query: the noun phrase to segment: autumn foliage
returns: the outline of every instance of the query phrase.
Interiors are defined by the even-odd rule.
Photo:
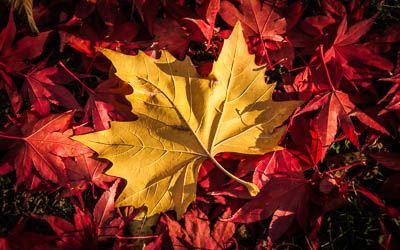
[[[12,178],[16,192],[24,192],[28,198],[37,192],[56,193],[71,204],[74,210],[70,218],[47,214],[30,214],[0,236],[0,249],[92,249],[103,248],[126,249],[132,246],[149,249],[237,249],[247,242],[237,242],[244,225],[252,234],[250,247],[271,248],[278,242],[298,233],[305,234],[307,247],[318,248],[321,222],[328,213],[350,205],[352,195],[361,196],[379,211],[381,241],[374,246],[393,249],[398,244],[392,224],[398,223],[398,210],[400,171],[398,146],[400,109],[400,23],[389,24],[383,29],[373,24],[381,14],[369,5],[370,1],[311,1],[162,0],[32,1],[0,2],[0,95],[2,102],[0,117],[0,174]],[[369,186],[363,182],[371,172],[381,176],[378,185]],[[46,230],[32,230],[26,225],[45,224]],[[264,225],[263,232],[256,233],[259,224]]]

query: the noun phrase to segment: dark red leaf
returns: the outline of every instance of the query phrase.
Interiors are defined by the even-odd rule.
[[[96,131],[107,129],[109,128],[109,122],[112,120],[122,121],[129,120],[133,120],[134,116],[131,112],[131,108],[129,103],[126,100],[124,96],[130,94],[132,90],[128,85],[120,80],[116,76],[100,83],[96,88],[93,93],[91,93],[87,102],[84,110],[85,114],[82,122],[87,122],[91,120]]]
[[[76,162],[69,158],[66,159],[66,168],[68,180],[68,188],[64,190],[63,195],[68,196],[83,192],[90,184],[94,190],[93,184],[103,189],[108,189],[111,182],[115,180],[115,177],[105,175],[104,173],[105,169],[109,164],[106,162],[94,158],[92,154],[86,154],[84,155],[75,156]]]
[[[74,222],[73,224],[65,220],[65,219],[54,216],[40,216],[34,215],[35,218],[42,219],[47,221],[55,233],[60,237],[60,241],[57,242],[60,247],[65,248],[77,249],[81,247],[88,249],[97,249],[99,241],[104,241],[111,237],[115,237],[125,225],[125,223],[121,217],[116,217],[114,210],[114,201],[119,181],[118,179],[109,190],[105,191],[96,204],[92,214],[86,209],[83,210],[77,206],[75,206]]]
[[[289,228],[292,224],[295,218],[301,227],[305,230],[308,220],[308,215],[309,189],[308,184],[304,177],[298,162],[288,151],[284,150],[271,153],[266,155],[266,164],[258,165],[253,180],[259,182],[262,186],[260,193],[253,199],[244,204],[240,209],[233,214],[229,221],[244,223],[249,223],[265,219],[272,216],[272,220],[269,229],[268,239],[274,242],[280,238]]]
[[[319,137],[317,124],[315,120],[309,117],[297,116],[294,120],[289,130],[290,132],[290,136],[295,145],[288,145],[289,148],[294,149],[291,153],[306,163],[310,167],[315,167],[319,163],[322,158],[322,144]]]
[[[154,23],[153,29],[154,27],[155,40],[157,44],[160,49],[165,49],[167,50],[176,57],[183,59],[185,55],[190,41],[188,38],[189,34],[188,34],[183,30],[183,26],[173,19],[168,18],[163,20],[157,19]]]
[[[256,53],[256,64],[264,64],[268,62],[268,66],[272,66],[272,61],[277,61],[280,63],[283,56],[288,61],[285,65],[290,68],[293,57],[293,51],[291,47],[284,43],[284,39],[283,35],[287,30],[288,25],[285,19],[280,12],[283,8],[278,6],[279,2],[268,3],[268,1],[261,4],[259,0],[255,0],[243,1],[239,6],[240,11],[230,2],[225,0],[221,2],[220,15],[229,25],[233,27],[239,19],[243,26],[243,31],[246,38],[251,45],[252,51]],[[292,19],[290,25],[292,28],[294,19]],[[269,54],[274,50],[276,55]],[[278,50],[283,50],[283,52],[276,52]]]
[[[379,190],[379,193],[382,198],[390,200],[400,200],[400,174],[398,173],[388,177],[382,186]]]
[[[18,112],[23,100],[17,91],[17,89],[9,75],[19,72],[29,67],[23,60],[32,59],[38,56],[42,53],[44,44],[48,36],[49,32],[40,33],[38,37],[32,37],[26,36],[19,40],[13,45],[13,41],[15,36],[16,30],[12,12],[10,12],[8,24],[2,31],[0,34],[0,88],[5,88],[8,94],[15,112]]]
[[[322,3],[322,9],[328,17],[329,16],[330,16],[336,19],[340,19],[346,16],[346,9],[344,5],[339,1],[335,0],[323,0]]]
[[[30,249],[37,250],[44,249],[42,250],[50,249],[54,249],[47,243],[54,241],[59,238],[56,236],[45,235],[40,233],[24,231],[25,225],[28,220],[21,219],[13,229],[9,232],[5,238],[0,238],[0,250],[25,249]]]
[[[111,236],[118,234],[119,226],[123,224],[123,219],[120,217],[116,217],[115,210],[114,202],[116,195],[118,186],[120,182],[120,179],[117,179],[112,186],[108,190],[104,192],[98,201],[93,211],[93,220],[97,228],[97,232],[99,236],[99,240],[104,240]]]
[[[368,152],[368,156],[369,155],[374,158],[377,162],[385,167],[395,171],[400,171],[400,153],[396,152]]]
[[[38,70],[36,69],[27,74],[24,88],[26,88],[28,92],[31,102],[36,111],[42,116],[48,116],[50,113],[50,103],[51,103],[72,109],[81,109],[75,98],[68,90],[59,84],[64,84],[74,80],[65,70],[58,68],[52,67],[50,68],[46,68],[42,70]]]
[[[200,18],[193,18],[187,17],[182,19],[184,25],[189,28],[189,32],[191,32],[190,39],[201,42],[205,40],[208,41],[208,45],[209,45],[213,35],[216,16],[220,8],[220,0],[205,0],[200,7],[196,8],[196,11]]]

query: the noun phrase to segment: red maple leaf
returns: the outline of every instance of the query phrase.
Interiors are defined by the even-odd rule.
[[[109,122],[112,120],[124,121],[125,120],[132,120],[134,117],[131,112],[131,108],[129,104],[124,97],[132,91],[130,87],[116,77],[114,77],[100,83],[94,91],[89,91],[90,95],[85,106],[84,110],[85,114],[83,118],[83,122],[87,122],[91,120],[96,131],[107,129],[109,128]]]
[[[104,161],[93,158],[91,154],[87,154],[83,155],[75,156],[75,161],[70,158],[66,158],[66,168],[68,180],[67,187],[63,192],[63,196],[70,196],[79,193],[83,192],[88,186],[88,185],[92,185],[93,194],[94,196],[94,185],[95,185],[103,189],[108,189],[111,182],[115,180],[115,177],[109,176],[104,174],[105,168],[109,167],[109,163]]]
[[[182,19],[184,25],[189,28],[189,30],[191,33],[190,39],[195,41],[199,41],[201,42],[205,40],[208,42],[208,47],[210,44],[210,42],[214,33],[214,27],[216,19],[217,14],[220,8],[220,0],[204,0],[199,8],[196,5],[196,11],[198,15],[198,18],[187,17]]]
[[[73,135],[72,130],[68,130],[71,120],[73,116],[73,112],[69,112],[61,114],[53,114],[40,120],[33,112],[28,112],[24,114],[22,127],[19,127],[20,133],[16,134],[6,135],[2,134],[3,140],[9,141],[11,151],[5,157],[10,165],[16,170],[17,180],[16,186],[28,179],[32,172],[32,168],[35,168],[42,178],[56,183],[62,181],[65,175],[65,166],[62,157],[67,157],[76,156],[91,152],[89,148],[78,142],[68,138]]]
[[[293,154],[305,163],[304,165],[308,168],[316,167],[320,161],[322,157],[322,144],[319,138],[318,129],[317,124],[315,120],[309,117],[305,118],[304,116],[298,116],[294,118],[292,125],[289,129],[292,143],[286,146],[291,149],[295,149],[290,151]]]
[[[362,44],[357,44],[360,38],[368,32],[375,18],[370,18],[356,23],[349,27],[347,23],[347,17],[344,17],[338,27],[337,30],[336,36],[331,47],[326,47],[326,51],[324,57],[326,61],[335,60],[339,64],[343,66],[345,74],[351,77],[354,73],[359,71],[363,72],[362,68],[367,66],[389,71],[393,69],[393,64],[385,58],[376,54]]]
[[[325,51],[324,56],[324,60],[328,62],[332,60],[338,65],[343,68],[344,76],[352,86],[343,86],[342,89],[352,87],[358,92],[358,87],[361,87],[375,94],[375,91],[372,85],[373,78],[380,76],[393,68],[393,64],[387,59],[380,55],[372,49],[373,45],[371,42],[360,42],[360,39],[366,35],[374,20],[375,17],[356,22],[349,26],[345,8],[340,2],[332,3],[337,1],[324,1],[329,3],[327,13],[332,14],[332,9],[336,9],[336,14],[325,16],[316,16],[308,17],[301,21],[297,26],[297,30],[288,35],[291,42],[297,47],[304,47],[302,54],[315,56],[318,52],[320,46],[322,45]],[[343,12],[345,14],[337,14]],[[337,8],[341,9],[339,12]]]
[[[20,219],[13,229],[10,230],[5,238],[0,238],[0,250],[24,249],[40,250],[53,249],[48,243],[57,239],[59,237],[55,236],[45,235],[40,233],[34,232],[24,231],[27,220],[25,219]]]
[[[49,33],[50,32],[43,32],[38,35],[40,36],[34,37],[26,36],[19,40],[14,45],[13,43],[16,33],[16,27],[14,22],[12,9],[11,9],[7,26],[0,32],[0,89],[5,88],[9,96],[13,108],[15,112],[18,112],[22,102],[22,98],[18,92],[16,87],[10,75],[18,73],[25,69],[31,67],[22,61],[32,59],[38,56],[42,53],[45,42]]]
[[[284,41],[284,35],[297,21],[300,16],[301,10],[301,3],[297,2],[291,5],[285,10],[290,17],[288,20],[283,16],[284,9],[279,1],[270,2],[266,1],[261,5],[259,0],[255,0],[243,1],[239,6],[240,11],[231,3],[225,0],[221,2],[220,15],[232,28],[238,20],[242,23],[244,34],[252,49],[256,54],[256,64],[264,64],[268,62],[268,66],[272,68],[272,61],[276,61],[283,62],[285,66],[290,67],[294,58],[293,49],[289,44]]]
[[[134,3],[137,10],[142,20],[147,26],[148,32],[149,30],[150,35],[153,35],[153,23],[158,13],[160,5],[160,0],[136,0]]]
[[[382,99],[378,102],[378,104],[385,101],[389,101],[389,102],[386,107],[379,112],[379,115],[383,115],[391,110],[400,110],[400,72],[392,77],[388,78],[382,78],[378,80],[389,81],[390,81],[395,83]]]
[[[165,217],[168,228],[168,233],[172,243],[173,249],[189,249],[193,248],[200,249],[226,249],[233,243],[230,241],[235,231],[235,223],[217,220],[212,227],[207,215],[199,209],[190,209],[184,216],[184,226],[183,226],[175,220],[166,215]],[[230,213],[229,208],[226,213],[221,216],[224,218]]]
[[[322,150],[322,158],[323,158],[330,146],[334,142],[338,129],[338,121],[346,136],[355,146],[359,147],[359,144],[355,128],[350,117],[353,116],[358,118],[363,124],[383,133],[389,134],[384,127],[379,124],[355,105],[348,94],[338,89],[344,75],[343,69],[335,64],[332,60],[327,64],[323,56],[322,46],[321,44],[320,51],[323,64],[321,67],[321,71],[325,71],[326,77],[319,81],[325,85],[324,79],[327,79],[330,88],[317,95],[306,104],[306,105],[297,115],[320,109],[316,119],[319,137],[323,147]]]
[[[242,223],[251,223],[257,221],[266,219],[272,216],[272,220],[269,227],[268,237],[270,241],[274,242],[282,236],[291,226],[295,218],[300,226],[305,230],[308,222],[308,213],[309,191],[308,183],[304,177],[302,169],[297,160],[288,150],[282,150],[265,155],[263,160],[260,161],[256,168],[253,178],[253,182],[261,188],[260,193],[253,199],[247,202],[227,220]]]
[[[163,19],[165,20],[157,19],[154,23],[153,28],[155,37],[154,39],[157,43],[158,48],[167,50],[173,55],[178,58],[183,59],[185,55],[190,41],[189,34],[185,31],[180,23],[174,19],[170,18]]]
[[[83,20],[90,16],[95,12],[99,15],[92,15],[100,18],[100,19],[104,24],[102,31],[106,31],[106,36],[110,35],[113,31],[114,26],[118,16],[120,12],[119,0],[89,0],[91,1],[84,0],[80,0],[76,2],[74,14],[72,18],[66,23],[62,26],[69,26],[79,24],[81,24]]]
[[[119,181],[118,179],[110,188],[109,190],[105,191],[96,204],[93,211],[93,216],[87,209],[82,209],[75,205],[74,224],[60,217],[46,215],[42,216],[33,215],[33,217],[47,221],[58,237],[57,246],[64,248],[77,249],[81,248],[90,249],[97,249],[98,247],[99,241],[104,241],[110,238],[115,238],[121,231],[125,225],[126,222],[120,217],[116,217],[114,210],[114,201]]]
[[[130,22],[126,22],[117,25],[114,27],[113,32],[109,35],[103,34],[86,23],[82,25],[81,29],[79,31],[72,33],[64,31],[59,31],[60,36],[61,38],[60,43],[60,47],[63,48],[65,44],[69,45],[80,52],[85,54],[87,56],[92,58],[96,56],[96,52],[95,47],[102,47],[107,48],[114,49],[121,46],[123,47],[126,42],[130,42],[135,38],[138,33],[140,29],[140,25],[136,23]]]
[[[322,44],[325,51],[324,56],[325,61],[333,60],[338,65],[343,68],[344,77],[349,81],[340,89],[353,88],[354,95],[360,95],[359,87],[363,88],[362,91],[366,90],[376,95],[372,82],[377,77],[381,77],[393,68],[393,64],[383,56],[381,52],[377,49],[384,42],[385,44],[396,41],[393,36],[387,35],[387,38],[382,41],[378,39],[372,40],[365,42],[368,33],[374,20],[374,17],[362,20],[362,7],[354,3],[349,5],[348,12],[340,1],[332,0],[326,0],[322,2],[322,8],[328,16],[316,16],[308,17],[301,21],[294,31],[287,35],[295,47],[305,47],[301,54],[314,56],[316,51],[318,55],[318,49]],[[350,12],[350,17],[345,13]],[[364,99],[365,95],[360,98]]]
[[[59,84],[67,84],[75,79],[63,69],[52,67],[43,69],[40,64],[25,75],[26,80],[23,87],[24,92],[28,92],[31,103],[36,111],[42,116],[48,116],[50,113],[50,103],[51,103],[72,109],[80,109],[80,106],[72,94],[65,88]]]

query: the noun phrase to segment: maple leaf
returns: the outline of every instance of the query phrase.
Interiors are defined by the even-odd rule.
[[[175,20],[170,18],[162,20],[158,19],[154,22],[153,30],[154,28],[155,40],[158,41],[158,47],[167,50],[172,54],[178,58],[182,59],[185,55],[190,41],[187,34],[183,29],[181,24]]]
[[[96,131],[107,129],[109,128],[109,122],[112,120],[132,120],[134,117],[130,111],[131,108],[123,97],[122,95],[131,93],[131,88],[126,84],[120,80],[116,77],[114,77],[102,82],[97,86],[95,90],[91,92],[84,109],[85,114],[83,118],[83,122],[92,121],[94,127]]]
[[[60,39],[60,47],[63,48],[65,44],[69,45],[80,52],[85,54],[87,56],[92,58],[96,57],[96,52],[95,47],[118,48],[116,47],[124,46],[126,42],[130,42],[135,38],[138,33],[140,29],[140,25],[136,23],[132,22],[127,22],[116,25],[113,29],[113,32],[108,35],[102,34],[101,30],[97,30],[86,24],[82,25],[81,29],[77,32],[73,33],[69,33],[65,31],[59,31]]]
[[[200,18],[193,18],[189,17],[183,18],[183,22],[189,29],[191,33],[190,39],[197,41],[204,41],[204,40],[208,41],[208,47],[212,38],[217,14],[219,10],[220,6],[220,0],[207,0],[202,2],[202,5],[199,7],[196,6],[196,11]]]
[[[75,157],[76,161],[74,161],[70,158],[66,158],[66,167],[68,179],[68,187],[64,190],[63,195],[68,196],[72,195],[76,193],[80,193],[86,189],[89,184],[91,184],[93,189],[93,195],[94,193],[94,185],[95,185],[103,189],[108,189],[110,183],[115,180],[115,177],[105,175],[104,171],[108,164],[107,162],[101,161],[92,157],[91,158],[92,154],[87,154],[81,155]]]
[[[384,101],[389,101],[389,104],[383,109],[379,112],[379,115],[383,115],[391,110],[399,110],[400,108],[400,90],[399,92],[400,86],[400,72],[392,77],[379,79],[379,80],[390,81],[395,83],[382,99],[378,102],[378,104]]]
[[[162,52],[160,59],[154,59],[140,52],[134,57],[103,49],[99,49],[113,62],[118,77],[132,86],[135,91],[126,98],[132,103],[133,111],[139,118],[135,122],[112,122],[109,130],[73,137],[96,151],[100,158],[106,158],[114,164],[106,174],[127,179],[127,186],[117,200],[116,206],[127,206],[140,207],[144,204],[148,209],[148,216],[174,208],[179,218],[184,213],[187,207],[195,198],[197,176],[202,162],[207,159],[211,159],[215,165],[232,178],[246,186],[254,196],[259,191],[255,185],[238,179],[223,168],[213,157],[220,152],[235,152],[249,154],[261,154],[282,148],[277,145],[285,131],[283,123],[301,102],[297,101],[283,102],[271,101],[274,84],[266,84],[264,80],[265,68],[258,68],[254,62],[254,55],[249,55],[240,24],[237,23],[229,39],[225,41],[222,51],[208,78],[200,78],[189,58],[179,61],[166,51]]]
[[[337,33],[332,45],[325,53],[325,58],[327,62],[332,58],[339,62],[337,63],[344,66],[345,73],[349,74],[347,68],[352,68],[359,69],[360,65],[372,66],[380,69],[389,71],[393,69],[393,64],[385,58],[376,54],[361,44],[355,44],[359,39],[369,31],[374,19],[375,18],[369,18],[354,24],[348,28],[347,17],[345,16],[342,20],[337,29]]]
[[[374,93],[374,89],[372,85],[372,79],[381,74],[392,69],[393,65],[389,60],[383,57],[373,49],[373,43],[361,43],[360,39],[366,35],[374,21],[374,17],[357,22],[352,25],[348,25],[348,18],[346,14],[346,10],[339,1],[336,7],[332,5],[334,1],[325,1],[325,3],[330,2],[328,10],[332,8],[335,9],[342,5],[340,12],[344,11],[344,16],[337,20],[331,16],[319,16],[309,17],[302,21],[298,26],[306,37],[302,37],[301,32],[294,32],[291,36],[289,33],[290,41],[294,43],[294,46],[305,47],[301,54],[312,55],[318,54],[318,49],[322,44],[325,51],[324,56],[325,61],[333,61],[338,65],[343,68],[344,77],[349,80],[350,86],[343,86],[342,89],[348,87],[355,88],[359,93],[357,85],[361,87],[365,88]]]
[[[232,26],[236,23],[238,19],[243,23],[244,27],[244,33],[246,37],[258,37],[262,40],[268,39],[275,41],[282,41],[284,37],[280,36],[285,32],[286,28],[286,20],[279,15],[275,9],[266,2],[261,5],[259,0],[252,0],[248,1],[243,1],[240,7],[242,13],[231,3],[228,1],[221,1],[221,10],[220,14],[228,24]]]
[[[287,23],[286,18],[282,16],[283,8],[282,3],[274,1],[270,2],[266,1],[261,5],[259,0],[242,1],[239,6],[240,12],[235,6],[235,5],[226,0],[221,2],[221,6],[220,15],[229,25],[234,26],[238,20],[243,24],[245,37],[247,38],[253,52],[256,53],[256,62],[260,65],[268,62],[268,66],[272,68],[272,61],[284,61],[285,66],[290,67],[294,57],[294,51],[284,40],[284,33],[296,23],[301,14],[301,4],[291,4],[288,8],[290,23]]]
[[[364,124],[374,129],[383,133],[389,134],[384,127],[383,127],[360,109],[352,102],[350,95],[342,91],[338,90],[344,74],[343,68],[339,66],[332,60],[328,62],[325,61],[321,45],[320,50],[319,50],[322,60],[321,70],[325,69],[326,78],[329,84],[329,88],[312,98],[301,111],[296,114],[298,115],[320,109],[316,119],[319,137],[322,144],[322,159],[325,155],[330,146],[334,141],[338,128],[338,121],[342,129],[347,138],[356,146],[359,147],[359,144],[355,128],[350,117],[352,116],[356,117]]]
[[[315,167],[320,162],[322,155],[322,145],[319,139],[318,128],[316,120],[309,117],[305,118],[304,116],[296,116],[293,121],[292,125],[289,129],[291,138],[294,145],[290,147],[289,145],[285,146],[288,148],[295,149],[290,152],[300,159],[309,167]]]
[[[104,192],[96,204],[92,215],[87,209],[82,209],[75,205],[74,224],[60,217],[46,215],[42,216],[33,215],[33,217],[47,221],[53,230],[59,237],[57,244],[61,247],[65,247],[73,249],[83,248],[92,249],[97,249],[99,241],[104,241],[111,237],[115,237],[125,225],[124,220],[120,217],[116,217],[114,210],[114,201],[118,185],[120,181],[118,179],[110,188],[110,189]]]
[[[218,220],[211,229],[209,220],[206,214],[199,209],[192,209],[186,213],[184,217],[185,227],[183,227],[176,221],[166,215],[165,216],[168,226],[168,232],[172,242],[173,249],[188,249],[192,248],[205,249],[227,249],[229,246],[230,240],[235,232],[235,225],[233,222],[229,222]],[[226,215],[222,215],[222,217],[226,217]],[[231,213],[228,209],[227,212]]]
[[[279,151],[267,154],[263,160],[257,166],[253,177],[253,181],[262,187],[260,193],[253,199],[246,203],[227,220],[242,223],[250,223],[268,218],[272,215],[272,220],[269,227],[268,237],[270,241],[274,242],[282,236],[288,229],[296,217],[300,226],[305,230],[308,219],[308,207],[309,191],[308,183],[304,177],[301,166],[288,150],[284,150]]]
[[[62,157],[69,157],[91,152],[89,148],[69,138],[72,134],[72,130],[67,130],[73,115],[73,111],[61,114],[54,114],[42,119],[40,119],[32,113],[26,113],[23,124],[20,128],[20,134],[14,135],[2,135],[3,139],[7,139],[11,140],[12,149],[6,157],[16,170],[17,180],[16,187],[22,182],[26,181],[31,174],[33,165],[40,175],[40,176],[55,183],[60,181],[60,176],[64,175],[65,166]]]
[[[361,84],[368,80],[368,75],[365,71],[390,70],[393,68],[393,64],[388,60],[380,55],[379,51],[375,51],[374,41],[365,43],[360,43],[360,39],[366,36],[374,21],[375,17],[356,22],[351,22],[352,26],[348,25],[348,20],[352,21],[350,17],[346,14],[346,9],[340,1],[323,1],[323,9],[329,16],[317,16],[307,17],[297,25],[298,30],[288,35],[294,46],[305,47],[301,53],[311,55],[316,51],[321,44],[324,46],[325,52],[324,56],[326,61],[333,59],[339,65],[343,66],[346,77],[352,79],[357,84]],[[393,31],[387,41],[376,39],[376,43],[382,44],[384,42],[394,42]],[[359,15],[358,10],[353,6],[348,9],[352,14]],[[353,17],[357,20],[357,16]]]
[[[30,72],[25,76],[26,80],[22,89],[28,92],[31,102],[36,111],[42,116],[48,116],[50,113],[50,103],[66,107],[72,109],[80,109],[79,105],[72,94],[65,88],[58,84],[65,84],[75,80],[72,76],[62,69],[54,67],[44,68],[46,69],[41,69],[41,67],[36,67]]]
[[[44,32],[39,34],[39,36],[35,37],[26,36],[19,40],[14,45],[13,43],[16,33],[16,28],[13,17],[13,14],[10,10],[9,20],[7,26],[0,32],[0,89],[5,88],[9,96],[13,108],[15,112],[18,112],[22,102],[22,98],[18,92],[16,87],[10,75],[30,67],[29,65],[23,62],[23,60],[35,58],[41,54],[46,40],[50,32]]]
[[[25,231],[24,230],[27,220],[22,218],[21,218],[15,226],[14,228],[10,230],[5,238],[0,238],[0,250],[25,249],[31,249],[35,250],[46,249],[51,249],[50,245],[47,243],[57,239],[59,237],[55,236],[45,235],[40,233]]]

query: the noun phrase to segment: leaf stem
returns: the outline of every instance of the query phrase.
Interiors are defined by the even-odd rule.
[[[74,78],[85,88],[92,94],[96,93],[85,84],[74,74],[69,70],[66,67],[60,60],[58,63],[58,64],[66,70],[68,74],[69,74]]]
[[[11,139],[25,140],[25,138],[21,137],[11,136],[4,134],[6,133],[0,132],[0,137]]]
[[[125,236],[121,236],[117,234],[116,236],[115,234],[115,238],[122,239],[143,239],[156,238],[160,237],[160,235],[156,235],[144,236],[137,236],[131,237]]]
[[[228,176],[234,180],[247,188],[251,196],[256,196],[260,191],[258,187],[254,184],[250,182],[245,181],[239,178],[232,174],[223,167],[214,157],[210,156],[209,157],[218,168]]]
[[[344,169],[359,165],[366,165],[366,163],[364,162],[356,162],[358,163],[354,163],[349,165],[344,166],[334,169],[331,170],[324,173],[330,173]]]
[[[212,160],[215,165],[227,175],[234,180],[243,185],[247,188],[251,196],[256,196],[259,192],[260,191],[258,187],[254,184],[249,182],[247,182],[235,176],[228,171],[224,168],[217,162],[213,156],[198,137],[196,133],[183,117],[182,113],[181,112],[176,106],[174,102],[168,96],[164,94],[164,95],[170,103],[174,106],[177,113],[181,120],[185,122],[193,135],[195,136],[199,144],[204,151],[208,157],[208,158]],[[137,76],[137,78],[150,83],[151,85],[162,93],[164,92],[162,90],[158,88],[158,86],[146,79],[139,76]],[[230,95],[227,92],[226,96]],[[224,105],[223,109],[223,111],[225,107]],[[219,128],[218,126],[217,130],[217,132]],[[219,126],[220,122],[218,125]]]

